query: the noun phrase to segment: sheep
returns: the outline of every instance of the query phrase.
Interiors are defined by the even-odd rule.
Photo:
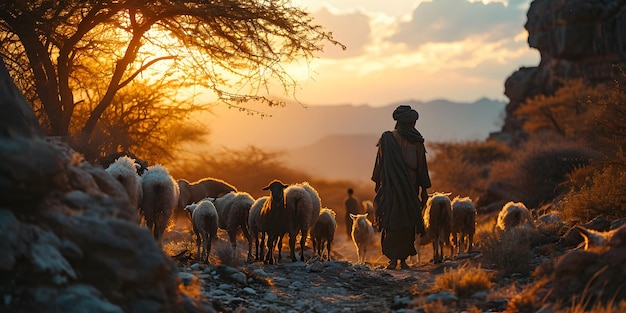
[[[332,210],[328,208],[322,208],[316,221],[311,228],[311,234],[313,246],[321,260],[331,260],[331,246],[334,239],[334,235],[337,227],[336,218],[336,213]],[[327,257],[324,259],[324,244],[326,247]]]
[[[466,252],[469,253],[473,247],[473,239],[475,232],[476,210],[470,198],[457,196],[452,201],[452,232],[455,250],[457,254]]]
[[[141,177],[137,174],[138,165],[135,160],[127,156],[121,156],[108,166],[105,170],[108,173],[121,183],[127,194],[132,207],[138,210],[143,196]]]
[[[192,223],[193,231],[196,237],[197,254],[196,255],[196,262],[204,262],[208,264],[208,257],[210,253],[212,240],[213,241],[217,239],[218,220],[219,220],[217,211],[213,203],[208,199],[204,199],[196,203],[188,205],[185,208]]]
[[[273,180],[270,184],[261,190],[269,190],[270,194],[268,198],[265,202],[261,210],[260,217],[260,223],[262,231],[267,235],[267,246],[268,250],[264,260],[265,263],[272,264],[276,262],[273,252],[277,244],[278,244],[278,261],[281,261],[281,251],[282,245],[277,243],[282,241],[284,234],[290,232],[291,215],[286,206],[284,189],[288,187],[279,180]]]
[[[496,228],[502,231],[506,231],[518,226],[530,227],[534,227],[533,220],[529,211],[526,207],[522,202],[518,202],[508,201],[502,208],[498,215],[497,219]]]
[[[180,191],[180,195],[174,215],[177,219],[182,214],[185,206],[199,201],[206,198],[218,198],[230,192],[237,191],[236,187],[222,180],[215,178],[204,178],[195,182],[191,183],[184,179],[180,179],[177,181]]]
[[[300,233],[300,260],[304,262],[304,250],[306,241],[308,237],[310,228],[315,222],[321,209],[321,202],[318,193],[307,182],[299,184],[294,184],[289,186],[284,190],[285,198],[285,203],[287,211],[291,213],[291,219],[289,235],[290,256],[293,262],[296,262],[295,249],[296,236]]]
[[[252,244],[250,235],[248,231],[248,219],[250,209],[254,202],[254,200],[251,195],[245,192],[236,192],[232,191],[219,198],[212,198],[218,213],[219,219],[219,228],[227,231],[232,248],[233,256],[235,256],[236,250],[236,240],[238,228],[240,228],[244,236],[248,242],[248,260],[252,260]]]
[[[157,165],[149,166],[142,176],[142,184],[143,196],[140,209],[148,227],[159,245],[161,244],[161,239],[180,193],[178,185],[169,173],[167,169],[158,163]]]
[[[452,213],[451,202],[449,198],[450,193],[444,193],[436,192],[428,199],[424,213],[424,222],[427,233],[432,236],[433,254],[433,263],[441,263],[443,260],[443,250],[444,244],[449,244],[449,240],[452,223]]]
[[[255,243],[255,260],[262,261],[264,257],[265,234],[262,230],[261,225],[261,210],[264,205],[269,198],[269,196],[262,196],[256,200],[251,207],[249,212],[248,221],[249,232],[251,236]]]
[[[362,214],[350,214],[351,219],[353,220],[352,227],[351,235],[352,239],[357,251],[358,262],[362,263],[366,262],[366,258],[367,248],[373,245],[375,241],[375,232],[372,223],[367,219],[368,213]]]

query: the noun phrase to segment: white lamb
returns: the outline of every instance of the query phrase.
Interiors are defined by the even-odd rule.
[[[218,213],[213,203],[209,199],[204,199],[196,203],[188,205],[185,208],[192,222],[193,230],[196,237],[197,252],[196,259],[197,263],[201,261],[208,264],[208,257],[210,253],[212,240],[213,241],[217,239],[218,220]]]
[[[251,237],[248,231],[248,221],[250,209],[254,202],[254,200],[251,195],[245,192],[232,192],[232,191],[219,198],[212,198],[218,213],[219,219],[219,228],[227,231],[232,248],[233,256],[234,258],[236,256],[237,236],[238,228],[240,228],[244,236],[248,242],[248,260],[252,260],[252,244]]]
[[[458,254],[466,252],[469,253],[473,247],[473,239],[475,231],[476,210],[471,199],[468,197],[461,197],[457,196],[452,201],[452,234],[454,243],[455,251]]]
[[[351,235],[353,241],[357,251],[358,261],[360,263],[366,262],[366,255],[368,247],[375,245],[375,232],[371,222],[367,218],[368,214],[366,213],[364,214],[349,214],[353,221]]]
[[[496,228],[503,231],[506,231],[518,226],[534,228],[534,223],[532,218],[530,212],[522,202],[516,202],[510,201],[505,204],[499,213],[497,219]]]
[[[117,159],[106,168],[106,172],[115,178],[125,189],[128,195],[129,201],[133,208],[138,209],[142,199],[143,193],[141,179],[137,172],[138,165],[135,160],[127,156],[122,156]]]
[[[255,201],[250,209],[248,218],[248,222],[249,232],[251,236],[255,243],[255,260],[262,261],[264,257],[265,235],[262,228],[261,223],[261,210],[266,201],[269,199],[269,196],[262,196]]]
[[[169,220],[173,210],[177,203],[179,195],[179,188],[177,183],[169,173],[167,169],[161,165],[149,166],[142,176],[142,182],[143,196],[140,209],[148,227],[153,234],[156,241],[161,245],[161,239]]]
[[[336,229],[337,225],[335,217],[336,217],[336,213],[332,210],[328,208],[322,208],[318,217],[311,230],[311,236],[313,244],[313,248],[317,253],[321,260],[331,260],[331,247]],[[324,250],[326,250],[326,257],[324,257]]]

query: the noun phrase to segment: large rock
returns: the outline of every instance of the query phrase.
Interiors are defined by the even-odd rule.
[[[173,262],[155,242],[147,229],[139,225],[136,210],[132,208],[121,184],[103,170],[84,161],[81,156],[57,141],[44,139],[31,111],[12,83],[5,67],[0,68],[0,159],[0,312],[202,312],[202,306],[180,290],[178,272]]]
[[[609,82],[625,78],[614,65],[623,65],[626,58],[626,2],[614,0],[535,0],[530,5],[525,26],[529,33],[528,42],[530,47],[540,50],[541,62],[537,67],[527,67],[521,68],[510,76],[505,82],[505,95],[510,99],[506,109],[507,116],[501,131],[514,136],[521,128],[521,123],[512,114],[526,99],[540,94],[551,95],[560,87],[562,79],[573,79],[582,78],[589,83]],[[509,138],[499,134],[498,138]]]

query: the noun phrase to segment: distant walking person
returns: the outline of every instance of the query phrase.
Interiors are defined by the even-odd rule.
[[[353,221],[349,214],[360,214],[360,208],[358,199],[354,196],[354,192],[352,188],[347,189],[348,196],[345,200],[346,215],[345,213],[346,229],[348,238],[351,238],[351,233]]]
[[[406,258],[417,254],[414,245],[414,241],[416,232],[424,235],[425,231],[421,211],[425,205],[428,198],[427,188],[431,187],[426,160],[426,153],[423,136],[414,128],[420,114],[407,105],[400,105],[394,111],[392,116],[396,123],[394,131],[385,131],[379,140],[377,155],[372,176],[377,194],[374,200],[376,212],[377,225],[382,232],[381,237],[382,253],[390,259],[388,269],[396,269],[399,260],[402,268],[408,268]]]

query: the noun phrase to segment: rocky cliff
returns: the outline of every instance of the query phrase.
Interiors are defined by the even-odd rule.
[[[505,134],[514,135],[522,128],[520,122],[512,114],[525,99],[540,94],[550,95],[557,90],[563,79],[575,79],[580,78],[591,84],[619,79],[624,81],[624,76],[620,71],[625,68],[626,54],[626,0],[535,0],[530,5],[525,26],[529,33],[528,42],[531,47],[540,51],[541,59],[539,66],[521,68],[512,74],[505,82],[505,95],[511,100],[506,107],[506,119],[501,131]]]

